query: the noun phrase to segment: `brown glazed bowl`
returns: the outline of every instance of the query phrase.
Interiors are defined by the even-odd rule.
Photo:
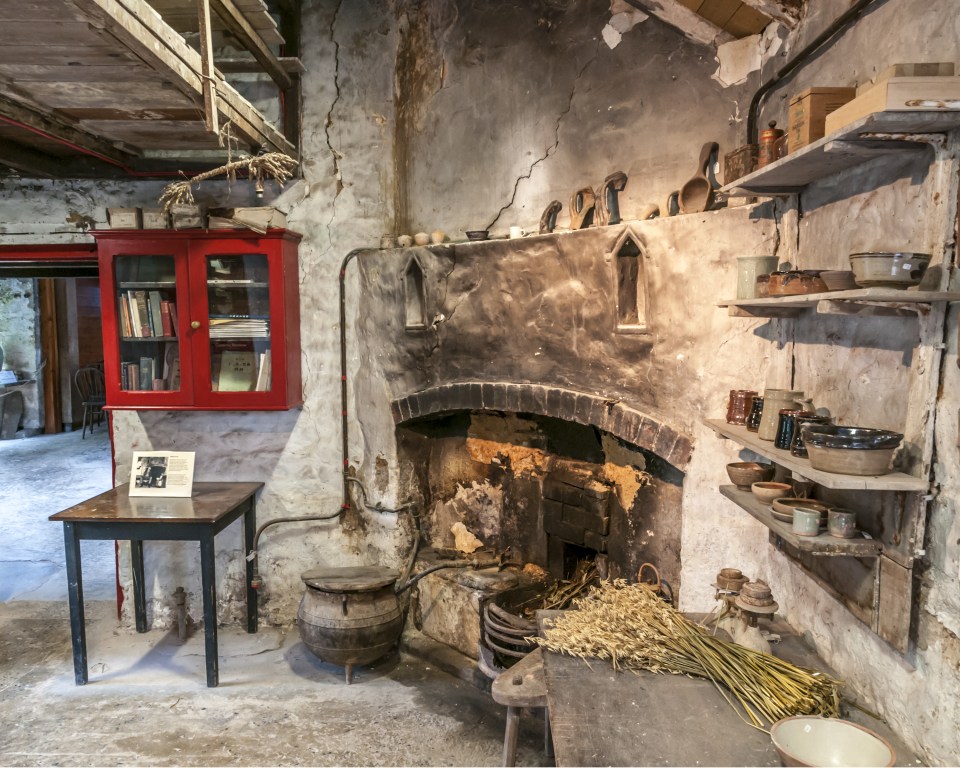
[[[793,270],[791,271],[780,271],[771,273],[768,292],[768,296],[776,296],[799,295],[828,292],[827,286],[820,276],[820,270]]]
[[[864,449],[832,448],[805,443],[810,463],[814,469],[839,474],[862,476],[880,476],[892,472],[891,463],[897,448]]]
[[[775,470],[774,465],[757,462],[734,462],[726,466],[727,473],[730,479],[738,489],[749,491],[753,483],[758,482],[769,481],[773,477]]]

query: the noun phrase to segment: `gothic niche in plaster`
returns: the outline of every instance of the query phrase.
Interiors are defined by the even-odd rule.
[[[403,281],[405,316],[405,328],[409,330],[418,330],[426,328],[426,306],[424,280],[424,271],[415,255],[410,260],[403,274]]]
[[[616,244],[613,250],[614,257],[615,289],[617,317],[617,332],[640,333],[647,331],[647,312],[645,263],[645,255],[641,246],[633,233],[627,228]]]

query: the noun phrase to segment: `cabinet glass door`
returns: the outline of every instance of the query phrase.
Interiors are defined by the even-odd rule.
[[[119,356],[120,389],[125,392],[162,391],[181,391],[181,350],[178,329],[178,316],[175,257],[171,255],[121,255],[114,260],[114,278]]]
[[[205,263],[209,338],[210,392],[268,392],[272,391],[271,326],[269,268],[267,254],[207,255]]]

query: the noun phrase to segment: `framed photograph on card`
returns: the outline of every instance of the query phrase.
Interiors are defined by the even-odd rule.
[[[178,497],[190,497],[192,493],[195,453],[187,452],[150,451],[152,452],[134,452],[132,460],[132,472],[129,489],[129,496]]]

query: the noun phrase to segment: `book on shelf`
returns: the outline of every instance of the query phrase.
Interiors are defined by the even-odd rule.
[[[152,390],[153,372],[153,359],[149,357],[141,357],[139,365],[139,389],[147,391]]]
[[[161,307],[161,297],[159,291],[151,290],[149,293],[149,311],[151,330],[153,336],[163,336],[162,320]]]
[[[171,337],[174,335],[170,312],[171,302],[167,300],[160,300],[160,310],[162,334],[165,337]]]
[[[174,301],[169,301],[169,308],[172,336],[178,336],[178,318],[176,305]]]
[[[254,389],[257,375],[257,362],[256,353],[252,351],[225,349],[220,354],[219,369],[216,376],[217,391],[250,391]]]
[[[121,365],[122,375],[122,386],[123,390],[135,390],[139,389],[139,367],[138,363],[126,362]]]
[[[259,355],[259,361],[258,370],[255,387],[256,391],[269,391],[271,388],[271,354],[269,349]]]
[[[146,291],[141,290],[137,290],[132,292],[134,296],[136,311],[135,315],[138,319],[140,332],[136,334],[138,337],[145,338],[152,336],[149,317],[149,309]]]

